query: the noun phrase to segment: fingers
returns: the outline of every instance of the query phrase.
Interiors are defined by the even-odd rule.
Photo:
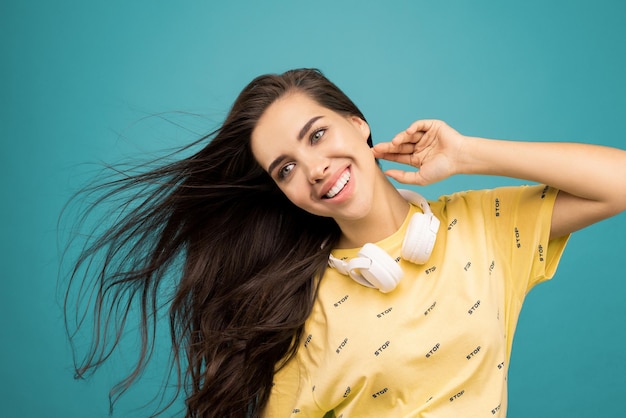
[[[379,152],[388,153],[392,152],[399,153],[418,152],[431,145],[435,142],[442,122],[435,120],[419,120],[412,123],[408,128],[394,136],[390,142],[378,144],[375,149]],[[392,144],[390,146],[384,144]]]
[[[409,142],[416,143],[429,133],[433,131],[433,127],[440,121],[432,120],[417,120],[411,124],[408,128],[396,135],[391,141],[395,144],[405,143]]]
[[[414,152],[415,148],[415,145],[411,143],[405,143],[395,144],[392,142],[386,142],[382,143],[375,144],[373,148],[375,153],[380,154],[406,154]]]
[[[372,149],[374,157],[417,168],[417,171],[393,169],[385,171],[386,175],[401,183],[424,186],[449,177],[453,171],[450,164],[450,158],[446,153],[449,148],[460,142],[455,134],[459,135],[443,122],[438,120],[417,120],[406,129],[395,136],[391,141],[376,144]]]
[[[430,148],[436,145],[437,139],[437,129],[433,129],[437,121],[429,120],[419,120],[410,125],[407,129],[399,133],[389,142],[384,142],[376,144],[373,148],[375,157],[414,165],[417,160],[421,161],[423,158],[423,154],[428,154]]]
[[[378,152],[375,148],[373,154],[375,158],[408,165],[413,165],[414,156],[411,152],[407,153],[389,152]]]
[[[436,124],[441,123],[441,121],[430,119],[421,119],[423,120],[418,120],[412,123],[405,131],[413,133],[419,131],[426,132],[432,129]]]
[[[386,175],[401,183],[406,184],[411,184],[423,186],[427,185],[428,183],[421,175],[419,171],[411,172],[400,170],[393,169],[385,171]]]
[[[413,129],[409,128],[395,135],[390,142],[395,145],[406,144],[413,144],[418,143],[424,134],[424,132],[417,130]]]

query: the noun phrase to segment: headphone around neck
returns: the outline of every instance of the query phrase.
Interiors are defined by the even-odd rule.
[[[395,260],[385,251],[373,243],[366,243],[359,251],[357,257],[349,260],[341,260],[330,255],[328,264],[342,274],[349,276],[357,282],[368,287],[375,288],[384,293],[392,291],[399,283],[403,275],[403,271]],[[415,264],[425,264],[432,252],[440,222],[433,214],[426,199],[417,193],[409,190],[402,189],[397,191],[409,202],[420,206],[423,212],[412,215],[403,241],[401,253],[402,258]]]

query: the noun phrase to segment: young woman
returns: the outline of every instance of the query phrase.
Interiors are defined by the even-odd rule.
[[[92,191],[106,191],[99,204],[122,195],[122,217],[88,245],[76,263],[68,295],[96,293],[93,305],[97,330],[91,350],[77,368],[78,376],[100,365],[114,346],[133,302],[139,307],[143,346],[137,368],[116,388],[123,392],[143,370],[154,340],[153,327],[160,307],[168,307],[174,357],[180,388],[186,391],[187,417],[337,417],[506,416],[506,372],[515,326],[525,294],[535,284],[551,277],[570,233],[626,209],[626,151],[584,144],[514,142],[465,137],[441,121],[418,120],[388,143],[373,144],[367,120],[347,96],[315,69],[300,69],[256,78],[240,93],[221,128],[201,140],[211,140],[198,153],[145,173],[114,180]],[[428,202],[415,193],[397,190],[386,176],[407,184],[426,185],[459,173],[507,176],[528,180],[538,185],[459,193]],[[380,169],[376,159],[395,161],[417,168],[406,171]]]

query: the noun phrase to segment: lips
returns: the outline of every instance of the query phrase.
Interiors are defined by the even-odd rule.
[[[349,170],[346,170],[339,178],[335,184],[323,197],[328,199],[332,198],[342,191],[350,179],[351,175]]]

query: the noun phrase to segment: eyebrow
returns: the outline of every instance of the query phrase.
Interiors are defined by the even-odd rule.
[[[298,140],[301,140],[310,129],[314,122],[323,117],[321,116],[316,116],[312,118],[303,126],[298,136]]]
[[[304,124],[298,135],[298,141],[302,140],[306,134],[311,128],[312,125],[319,119],[324,116],[314,116],[308,121]],[[278,157],[270,164],[268,168],[268,172],[270,176],[273,171],[283,160],[287,158],[284,154]]]

